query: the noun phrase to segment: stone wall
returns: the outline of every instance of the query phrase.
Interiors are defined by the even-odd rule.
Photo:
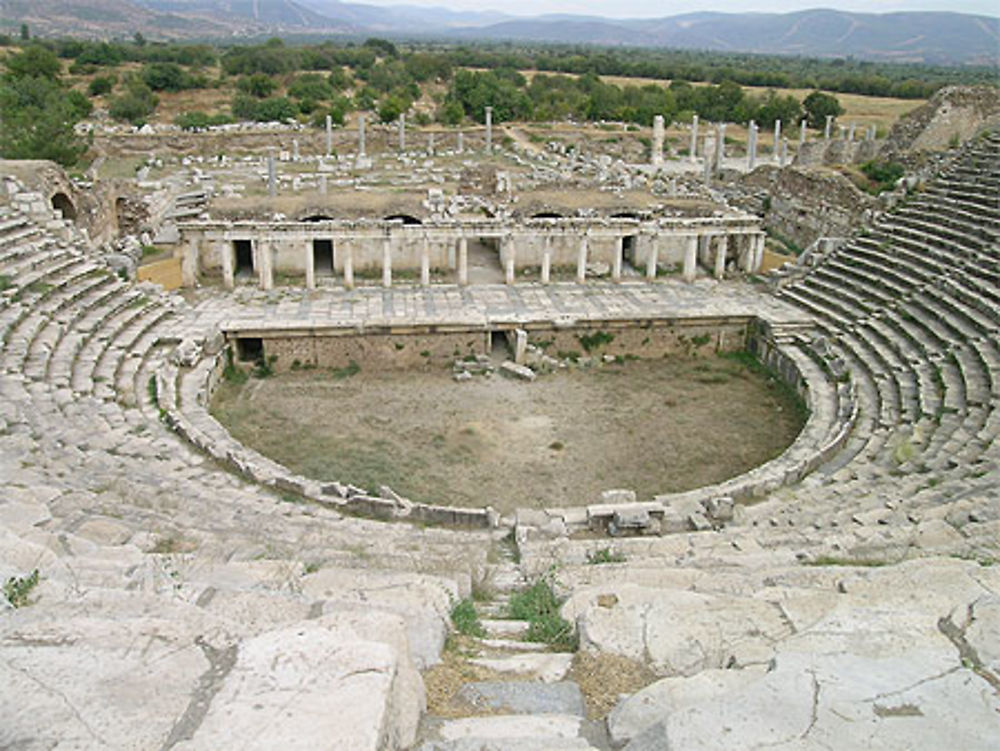
[[[746,349],[749,323],[749,318],[717,318],[632,321],[611,321],[564,328],[548,327],[531,327],[528,331],[528,343],[540,348],[548,355],[562,359],[572,356],[600,355],[621,356],[636,356],[646,359],[661,358],[670,355],[695,355]]]
[[[848,178],[832,170],[813,169],[761,167],[742,180],[742,187],[766,196],[763,201],[764,226],[804,249],[820,237],[839,237],[850,236],[861,226],[868,223],[877,207],[877,199],[859,190]]]
[[[285,332],[261,337],[266,358],[276,357],[272,367],[278,372],[286,372],[295,367],[346,368],[353,362],[363,369],[390,370],[407,370],[425,367],[449,367],[455,359],[488,352],[490,347],[490,334],[481,330],[472,330],[454,333],[414,332],[404,333],[338,333],[331,335],[298,335],[294,332]]]
[[[265,357],[277,373],[302,368],[342,369],[355,365],[363,370],[405,370],[430,367],[450,367],[455,360],[490,353],[494,335],[512,331],[516,325],[510,324],[490,330],[483,327],[456,327],[443,331],[431,326],[415,326],[402,329],[361,332],[335,329],[320,331],[287,329],[273,330],[246,328],[227,331],[229,341],[249,338],[261,340]],[[588,356],[634,356],[651,359],[674,355],[694,356],[716,352],[738,351],[746,348],[751,319],[747,317],[623,320],[594,322],[568,327],[543,322],[526,326],[529,343],[550,355],[562,359]]]

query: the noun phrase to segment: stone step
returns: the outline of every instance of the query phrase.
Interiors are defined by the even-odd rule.
[[[558,714],[585,717],[586,711],[583,696],[577,683],[570,681],[561,681],[553,683],[544,683],[524,681],[489,681],[467,683],[458,691],[458,697],[463,701],[475,707],[513,714]]]
[[[568,653],[551,653],[538,652],[518,654],[513,656],[490,658],[491,657],[471,658],[469,662],[501,673],[523,675],[533,675],[543,682],[550,683],[561,681],[565,678],[569,671],[572,663],[572,655]]]
[[[527,737],[499,738],[470,737],[448,741],[428,741],[418,747],[416,751],[598,751],[584,738],[531,738]]]
[[[433,732],[441,742],[474,740],[478,743],[489,742],[502,742],[508,745],[494,746],[501,749],[524,747],[520,745],[509,745],[530,740],[545,743],[536,748],[553,748],[551,741],[568,740],[578,740],[583,726],[583,719],[577,715],[555,713],[551,714],[519,714],[461,718],[442,722]],[[480,745],[464,746],[460,745],[449,748],[461,748],[480,749]],[[428,751],[436,747],[425,744],[424,748]]]
[[[482,638],[477,641],[485,648],[494,651],[523,652],[530,652],[537,651],[540,645],[536,642],[530,642],[518,640],[497,638]]]
[[[489,619],[481,619],[481,624],[488,634],[501,638],[518,637],[526,634],[530,626],[529,622],[521,620]]]

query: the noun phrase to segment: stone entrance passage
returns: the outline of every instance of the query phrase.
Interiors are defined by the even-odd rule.
[[[77,220],[77,212],[72,200],[64,193],[60,192],[52,195],[51,204],[54,209],[60,211],[63,218],[72,221]]]
[[[329,277],[334,275],[334,253],[332,240],[326,239],[315,239],[313,242],[313,261],[314,273],[318,276],[325,276]]]
[[[255,271],[253,253],[253,246],[251,240],[233,240],[234,266],[234,273],[237,278],[245,278],[254,277]]]
[[[504,271],[500,259],[500,238],[478,237],[473,237],[468,239],[468,284],[503,284],[505,280]]]
[[[236,350],[238,360],[242,362],[255,362],[263,358],[264,350],[262,338],[258,337],[241,337],[236,340]]]

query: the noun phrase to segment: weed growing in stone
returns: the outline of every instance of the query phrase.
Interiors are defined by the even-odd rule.
[[[593,565],[617,563],[625,562],[626,558],[624,554],[611,548],[606,547],[593,551],[587,553],[587,563]]]
[[[226,351],[226,364],[223,373],[223,377],[226,382],[235,385],[240,385],[244,383],[248,380],[248,374],[241,368],[235,364],[233,357],[232,350],[230,349]]]
[[[29,596],[32,590],[37,586],[39,579],[39,573],[38,569],[34,569],[31,573],[23,577],[10,577],[3,586],[3,594],[10,604],[15,608],[19,608],[29,604]]]
[[[485,636],[485,630],[481,624],[472,599],[466,598],[455,604],[451,611],[450,617],[457,632],[465,636],[476,637],[481,637]]]
[[[361,368],[359,364],[354,360],[350,360],[347,366],[340,368],[332,368],[331,373],[332,377],[337,380],[342,380],[353,376],[360,372]]]
[[[583,334],[576,336],[584,350],[589,353],[611,343],[615,337],[614,335],[604,331],[599,330],[591,334]]]
[[[545,643],[560,651],[576,651],[578,644],[578,637],[572,624],[561,617],[560,610],[563,601],[556,596],[549,581],[543,577],[526,590],[512,595],[509,605],[509,614],[512,619],[527,621],[530,625],[526,637],[528,641]]]

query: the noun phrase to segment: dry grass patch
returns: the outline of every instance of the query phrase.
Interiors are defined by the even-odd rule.
[[[657,677],[648,667],[637,661],[623,656],[605,653],[578,652],[574,658],[569,678],[579,685],[585,701],[588,718],[592,720],[602,720],[616,706],[622,694],[632,694],[656,681]]]

